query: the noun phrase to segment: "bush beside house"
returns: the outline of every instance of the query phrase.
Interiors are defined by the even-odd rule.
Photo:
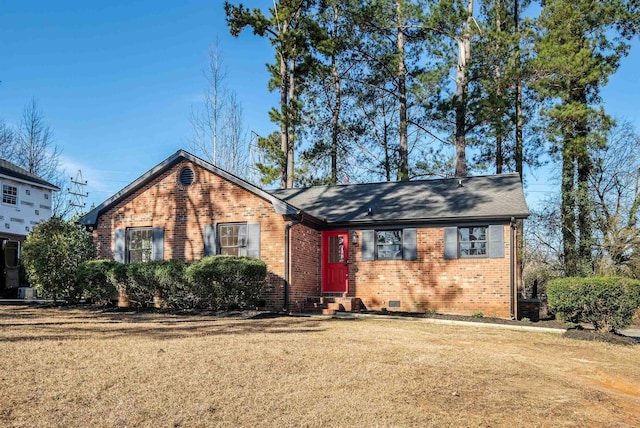
[[[570,277],[550,281],[547,286],[548,303],[550,310],[562,316],[565,321],[576,323],[584,322],[592,324],[597,331],[614,332],[626,328],[631,324],[634,315],[640,307],[640,281],[621,277]]]
[[[180,260],[157,261],[142,263],[123,264],[107,260],[94,260],[86,262],[78,269],[78,280],[87,297],[91,297],[98,303],[104,303],[120,295],[120,303],[135,307],[144,307],[159,306],[168,308],[185,309],[193,308],[222,309],[255,307],[267,274],[266,264],[260,260],[248,257],[210,256],[196,261],[189,265]]]
[[[76,282],[76,273],[80,264],[94,257],[95,249],[91,234],[85,231],[84,227],[77,224],[73,221],[67,221],[54,217],[35,226],[25,241],[22,248],[22,263],[24,264],[28,280],[38,291],[39,295],[56,299],[60,298],[72,302],[76,302],[82,297],[83,291],[82,286]]]

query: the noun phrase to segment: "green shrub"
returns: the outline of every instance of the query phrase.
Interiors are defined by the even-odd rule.
[[[167,307],[180,309],[195,308],[201,306],[201,299],[191,288],[186,278],[186,266],[185,261],[174,259],[173,260],[163,261],[154,263],[154,274],[159,294],[162,300],[162,304]]]
[[[117,296],[117,290],[108,277],[108,272],[115,266],[116,262],[112,260],[90,260],[82,263],[78,266],[76,277],[78,285],[82,288],[85,297],[91,299],[98,304],[104,304],[108,303]]]
[[[258,300],[267,272],[265,263],[257,259],[245,257],[219,256],[209,256],[193,262],[186,270],[186,276],[194,293],[201,298],[201,302],[214,309],[227,308],[239,308],[255,306]]]
[[[119,294],[126,294],[127,286],[127,265],[115,262],[114,262],[113,266],[107,271],[106,275],[109,282]]]
[[[79,265],[83,262],[91,259],[95,252],[91,234],[85,231],[83,227],[71,221],[67,221],[54,217],[44,222],[36,225],[26,239],[22,248],[22,261],[25,267],[28,279],[37,290],[39,295],[65,299],[72,303],[77,302],[82,296],[83,291],[76,280],[76,275]]]
[[[128,297],[130,305],[134,307],[149,307],[154,305],[154,296],[159,296],[161,290],[156,278],[155,271],[158,262],[154,261],[155,262],[134,263],[126,265],[126,273],[125,292]]]
[[[631,324],[634,314],[640,307],[640,281],[621,277],[595,277],[579,278],[574,277],[553,280],[548,283],[547,288],[548,303],[550,310],[561,315],[564,320],[571,323],[586,322],[592,324],[596,330],[613,332],[627,327]]]

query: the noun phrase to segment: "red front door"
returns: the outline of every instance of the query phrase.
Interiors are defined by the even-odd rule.
[[[322,293],[346,293],[348,290],[348,231],[329,231],[322,234]]]

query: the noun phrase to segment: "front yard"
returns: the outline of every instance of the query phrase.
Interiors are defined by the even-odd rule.
[[[0,426],[17,427],[122,426],[184,427],[203,426],[640,426],[640,346],[624,346],[572,340],[553,334],[430,324],[422,320],[397,318],[344,320],[287,317],[258,319],[123,313],[101,313],[79,310],[0,306]]]

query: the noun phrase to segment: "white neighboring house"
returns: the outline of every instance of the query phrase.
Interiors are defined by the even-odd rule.
[[[0,288],[0,297],[15,297],[19,286],[19,265],[21,246],[27,236],[34,226],[41,222],[49,219],[52,215],[52,192],[61,190],[56,186],[6,160],[0,159],[0,185],[2,192],[0,206],[0,265],[1,269]]]

